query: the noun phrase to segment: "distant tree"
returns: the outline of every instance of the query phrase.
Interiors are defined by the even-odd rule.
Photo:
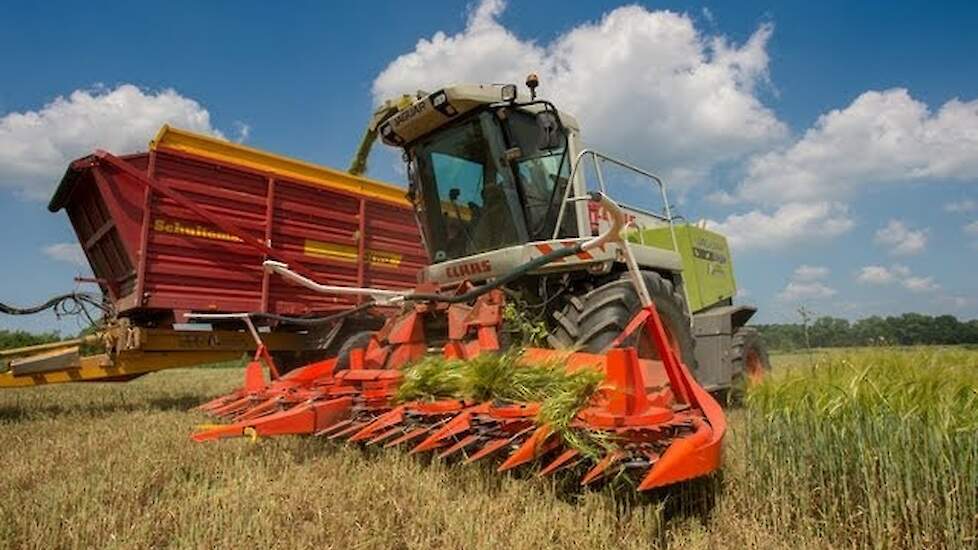
[[[814,347],[826,347],[845,346],[852,345],[852,338],[850,332],[850,325],[848,320],[830,317],[819,317],[812,325],[810,331],[811,342]]]
[[[950,315],[942,315],[934,318],[931,324],[933,331],[933,336],[937,343],[944,344],[955,344],[966,343],[967,325],[960,322],[954,317]]]
[[[852,326],[853,340],[856,345],[883,345],[895,342],[895,337],[885,319],[878,316],[872,316],[855,322]]]
[[[61,339],[60,334],[56,332],[50,332],[35,334],[20,330],[16,331],[0,330],[0,349],[9,349],[46,343],[57,341]]]
[[[917,313],[907,313],[902,315],[885,317],[872,316],[851,323],[847,320],[825,316],[812,320],[809,315],[801,315],[802,323],[791,323],[756,325],[771,349],[794,350],[809,347],[832,347],[862,345],[939,345],[978,344],[978,320],[962,321],[950,315],[930,316]]]
[[[797,310],[799,315],[802,320],[803,332],[805,338],[804,343],[805,347],[809,349],[812,347],[810,331],[809,329],[813,315],[813,314],[806,306],[802,305]]]

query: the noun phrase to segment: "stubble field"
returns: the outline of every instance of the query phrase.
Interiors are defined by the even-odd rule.
[[[0,548],[120,547],[415,548],[694,548],[975,547],[978,539],[978,351],[933,348],[912,350],[871,349],[774,356],[775,373],[752,391],[745,407],[732,410],[723,474],[648,496],[605,489],[580,491],[568,479],[540,480],[528,473],[498,476],[488,467],[449,465],[394,450],[362,449],[315,438],[289,438],[195,444],[188,437],[195,424],[209,421],[191,407],[240,385],[241,368],[198,368],[159,373],[123,385],[73,385],[0,392]]]

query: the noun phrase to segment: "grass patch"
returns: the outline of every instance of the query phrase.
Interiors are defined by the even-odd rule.
[[[744,494],[749,506],[776,529],[800,530],[843,546],[874,547],[928,547],[965,548],[978,546],[978,354],[958,349],[909,351],[875,350],[819,355],[811,365],[786,370],[750,390],[743,439],[748,464],[745,473],[752,490]]]

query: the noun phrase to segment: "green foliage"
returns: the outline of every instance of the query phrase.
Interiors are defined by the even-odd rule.
[[[749,506],[778,529],[807,529],[815,536],[827,538],[842,547],[967,547],[975,543],[978,525],[978,354],[961,350],[928,350],[912,352],[878,350],[826,355],[812,366],[789,369],[750,389],[745,432]]]
[[[548,425],[566,441],[569,446],[592,458],[598,458],[613,447],[613,442],[605,434],[591,431],[572,430],[570,425],[580,410],[584,408],[590,399],[599,388],[604,379],[603,373],[592,369],[582,369],[569,374],[565,374],[559,387],[542,401],[539,417],[540,422]]]
[[[37,334],[19,330],[15,331],[0,330],[0,349],[10,349],[53,342],[60,340],[61,338],[60,334],[56,332],[39,333]]]
[[[466,386],[465,393],[468,398],[479,401],[498,400],[517,402],[538,401],[545,399],[559,389],[567,375],[562,369],[554,364],[545,364],[528,368],[519,364],[521,356],[519,351],[511,351],[502,355],[484,354],[466,363]]]
[[[461,373],[463,362],[432,355],[424,358],[402,369],[402,380],[394,399],[399,402],[414,400],[434,400],[442,398],[447,398],[460,394],[462,387]]]
[[[545,322],[541,320],[534,320],[530,318],[525,308],[510,300],[504,305],[503,316],[506,328],[514,336],[515,344],[530,347],[540,346],[545,343],[549,332]]]
[[[448,359],[436,356],[427,357],[403,369],[403,379],[395,398],[398,402],[447,398],[465,399],[476,402],[493,401],[542,403],[538,419],[543,424],[547,424],[571,446],[590,456],[596,456],[600,449],[609,447],[608,441],[593,432],[583,433],[571,428],[571,422],[596,392],[604,378],[603,373],[595,369],[583,368],[570,372],[556,361],[533,365],[523,364],[521,350],[513,350],[500,354],[484,354],[467,361]]]
[[[978,320],[961,321],[951,315],[931,316],[914,313],[908,313],[900,316],[883,317],[873,316],[851,323],[845,319],[826,317],[817,318],[808,328],[811,347],[830,347],[906,345],[947,345],[978,344]],[[803,324],[755,324],[770,349],[795,350],[806,348],[805,329]]]

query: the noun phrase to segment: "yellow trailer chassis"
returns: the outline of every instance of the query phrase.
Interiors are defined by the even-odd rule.
[[[252,336],[246,331],[198,331],[132,327],[122,324],[111,328],[100,334],[78,339],[0,351],[0,388],[16,388],[58,383],[90,381],[125,381],[160,370],[230,361],[254,352],[257,346]],[[297,351],[305,348],[306,335],[286,332],[271,332],[262,335],[262,340],[270,351]],[[83,356],[80,351],[87,346],[103,346],[106,352]]]

